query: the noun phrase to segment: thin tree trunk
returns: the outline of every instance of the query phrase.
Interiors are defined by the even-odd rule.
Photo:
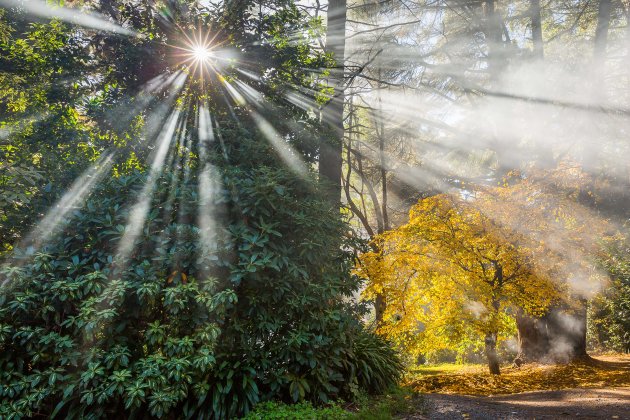
[[[380,166],[381,174],[382,191],[381,208],[382,206],[381,212],[383,219],[383,230],[385,231],[390,230],[388,213],[387,209],[388,197],[387,174],[387,165],[385,153],[385,140],[384,123],[382,120],[383,111],[382,106],[382,102],[380,92],[380,88],[378,100],[379,106],[379,114],[382,116],[374,122],[381,127],[378,133]],[[381,76],[379,70],[379,79]]]
[[[535,58],[540,59],[544,59],[544,47],[542,33],[541,13],[541,9],[540,0],[530,0],[531,25],[533,48],[533,53]]]
[[[495,0],[486,0],[484,4],[485,24],[485,32],[487,48],[487,64],[489,73],[490,81],[489,85],[491,90],[500,90],[499,82],[501,71],[505,64],[505,58],[503,40],[503,25],[501,17],[499,13],[497,13]],[[506,177],[511,170],[508,155],[507,148],[495,134],[491,134],[490,145],[494,151],[497,159],[495,174],[495,178],[499,181]],[[494,132],[493,123],[490,117],[487,124],[490,124],[489,131]]]
[[[501,18],[496,9],[496,4],[495,0],[486,0],[485,5],[485,10],[486,26],[485,30],[487,39],[488,53],[488,67],[490,71],[492,80],[496,81],[503,63],[503,26]]]
[[[594,52],[593,57],[596,64],[605,57],[607,42],[607,37],[610,23],[611,11],[611,0],[600,0],[598,6],[597,24],[596,28],[594,44]]]
[[[499,360],[496,349],[497,335],[496,333],[488,333],[485,338],[485,352],[487,359],[490,374],[500,375],[500,369]]]
[[[334,88],[333,99],[323,108],[323,119],[330,129],[333,135],[330,141],[322,143],[319,159],[319,169],[320,179],[327,181],[327,195],[331,203],[338,204],[340,200],[341,192],[342,162],[342,147],[344,132],[344,121],[343,117],[344,105],[344,91],[343,87],[344,79],[345,34],[346,18],[346,0],[331,0],[328,2],[327,23],[326,50],[334,55],[335,63],[335,68],[330,71],[330,80]]]

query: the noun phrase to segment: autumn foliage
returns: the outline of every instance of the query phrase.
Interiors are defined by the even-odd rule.
[[[387,305],[378,330],[412,354],[431,354],[443,349],[463,350],[484,347],[491,372],[498,373],[497,343],[515,334],[515,315],[518,311],[535,316],[542,315],[553,302],[577,303],[579,296],[595,291],[601,279],[585,255],[592,255],[607,224],[593,216],[585,205],[576,204],[576,185],[585,186],[583,175],[579,170],[563,168],[538,178],[517,176],[502,186],[476,191],[469,196],[442,194],[427,198],[412,207],[407,224],[376,237],[373,243],[373,251],[363,255],[358,270],[369,282],[364,294],[365,299],[374,299],[377,295],[386,296]]]

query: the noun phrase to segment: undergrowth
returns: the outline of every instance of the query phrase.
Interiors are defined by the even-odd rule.
[[[287,404],[279,402],[267,402],[259,404],[242,420],[291,420],[295,419],[318,420],[385,420],[411,413],[423,412],[423,399],[409,388],[397,388],[384,395],[376,396],[360,395],[352,404],[341,401],[317,408],[307,401],[296,404]]]

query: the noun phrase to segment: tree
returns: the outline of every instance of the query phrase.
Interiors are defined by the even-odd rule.
[[[544,47],[542,31],[541,11],[541,7],[540,0],[530,0],[531,25],[531,29],[533,49],[534,56],[538,59],[544,59]]]
[[[554,170],[543,171],[531,169],[525,177],[513,172],[513,178],[503,187],[484,189],[486,196],[494,199],[479,200],[482,211],[490,215],[504,229],[522,234],[520,244],[533,252],[536,272],[550,279],[566,293],[541,318],[531,318],[519,310],[517,318],[519,353],[515,362],[569,360],[573,358],[586,356],[586,315],[587,301],[598,293],[606,281],[605,274],[594,268],[603,251],[602,245],[615,237],[614,229],[607,220],[594,212],[589,204],[597,190],[597,181],[584,172],[575,162],[564,161]]]
[[[600,350],[630,353],[630,267],[627,231],[626,237],[617,241],[609,246],[602,261],[602,265],[612,278],[600,295],[594,299],[589,310],[590,319],[589,328],[591,335],[591,345]]]
[[[251,13],[256,2],[231,2],[203,7],[196,1],[169,3],[165,10],[150,1],[97,2],[109,16],[144,36],[126,39],[56,22],[35,26],[0,45],[14,54],[2,61],[11,76],[19,75],[21,61],[35,61],[27,76],[37,82],[36,64],[56,76],[58,57],[71,49],[73,62],[68,67],[95,80],[94,85],[78,83],[70,99],[47,94],[65,85],[53,80],[33,96],[47,113],[45,124],[9,135],[4,153],[13,153],[15,164],[32,163],[34,154],[41,153],[43,179],[34,187],[36,195],[46,192],[45,180],[58,176],[67,182],[50,201],[28,201],[29,216],[21,226],[19,210],[2,220],[14,229],[17,244],[0,271],[0,417],[67,416],[106,418],[111,416],[229,418],[243,415],[258,401],[273,399],[327,401],[364,391],[377,392],[395,382],[402,366],[386,343],[362,329],[359,319],[364,310],[350,299],[360,283],[350,272],[358,242],[338,212],[333,210],[313,170],[319,139],[325,130],[310,111],[283,99],[290,86],[321,93],[322,87],[309,76],[327,60],[311,48],[304,21],[294,4],[282,0]],[[200,46],[186,44],[188,36],[212,29],[214,53],[232,52],[216,75],[175,61],[168,46],[179,43],[194,51]],[[15,97],[27,96],[31,83],[17,84]],[[18,121],[20,116],[4,104],[2,109]],[[392,363],[373,364],[374,354]],[[206,52],[192,58],[197,62],[208,57]],[[13,176],[4,186],[20,185]],[[32,55],[32,44],[45,46]],[[234,61],[248,69],[238,73]]]
[[[607,42],[608,32],[610,24],[611,12],[612,7],[611,0],[602,0],[598,2],[596,27],[594,41],[593,59],[601,64],[601,62],[605,57]]]
[[[334,66],[330,71],[330,83],[332,87],[332,99],[323,107],[323,119],[327,124],[331,133],[329,141],[323,142],[320,149],[319,164],[319,175],[328,185],[329,200],[335,205],[339,203],[341,195],[342,161],[342,148],[344,132],[344,88],[346,9],[346,0],[329,0],[327,14],[326,52],[331,55],[334,61]]]
[[[385,317],[387,322],[378,330],[402,346],[419,351],[432,351],[445,347],[456,347],[467,339],[478,340],[483,339],[490,373],[499,374],[499,361],[496,351],[497,341],[509,335],[514,311],[519,307],[533,314],[542,312],[556,296],[557,290],[550,279],[534,274],[531,251],[517,246],[520,237],[502,228],[469,202],[445,194],[421,200],[410,212],[409,223],[379,237],[381,252],[363,254],[359,272],[371,281],[365,293],[367,297],[385,290],[388,300]],[[470,337],[466,331],[473,331],[477,337]]]

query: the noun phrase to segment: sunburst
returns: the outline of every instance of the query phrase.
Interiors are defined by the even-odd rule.
[[[180,64],[188,67],[193,75],[203,83],[211,72],[217,73],[216,62],[219,58],[216,53],[219,46],[215,41],[217,34],[211,37],[211,31],[204,31],[200,29],[196,34],[194,33],[190,36],[182,31],[184,39],[182,46],[175,46],[179,51],[177,55],[181,60]]]

